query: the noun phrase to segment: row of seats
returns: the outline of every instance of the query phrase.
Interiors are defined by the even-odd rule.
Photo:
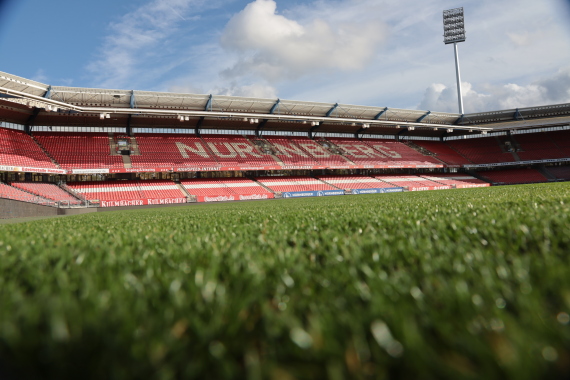
[[[75,192],[82,195],[85,199],[92,200],[102,200],[106,201],[123,200],[158,199],[181,198],[185,198],[185,193],[184,195],[174,182],[166,180],[150,180],[146,181],[112,181],[90,182],[71,182],[67,184],[70,189]]]
[[[24,132],[11,129],[0,128],[0,165],[22,167],[58,169],[51,160],[32,138]]]
[[[38,196],[58,202],[64,202],[68,204],[75,205],[81,204],[81,202],[76,198],[56,185],[50,183],[28,182],[13,182],[12,185],[14,187],[28,192]]]
[[[8,185],[0,182],[0,198],[3,198],[15,200],[31,203],[41,204],[45,205],[54,203],[49,200],[42,197],[38,196]]]
[[[422,175],[422,177],[431,181],[439,183],[443,185],[448,185],[453,186],[457,188],[474,187],[480,187],[489,186],[489,183],[476,178],[472,176],[460,174],[438,174],[434,175]]]
[[[378,179],[362,175],[355,175],[343,176],[337,175],[339,176],[317,176],[317,178],[338,188],[343,189],[359,189],[376,188],[380,188],[393,187],[387,183]]]
[[[257,181],[265,186],[275,192],[297,192],[312,191],[335,190],[339,189],[315,178],[296,176],[289,176],[287,177],[262,177],[256,178]]]
[[[477,173],[484,178],[493,183],[502,184],[534,183],[547,182],[547,178],[537,170],[533,169],[523,168],[525,169],[511,169],[495,171],[481,171]]]
[[[104,133],[57,132],[59,133],[45,132],[37,132],[34,135],[37,140],[64,169],[88,169],[111,168],[124,168],[123,160],[121,156],[111,155],[109,135]]]
[[[273,148],[276,157],[263,152],[246,137],[237,135],[208,135],[201,137],[183,134],[137,134],[136,139],[140,153],[130,157],[133,168],[173,167],[177,168],[190,167],[206,168],[279,166],[281,162],[285,167],[302,166],[324,166],[329,167],[359,165],[389,165],[424,166],[440,165],[444,162],[451,165],[479,164],[515,161],[515,156],[506,149],[507,136],[489,137],[441,142],[427,141],[417,141],[418,145],[434,153],[436,158],[425,155],[402,143],[391,140],[371,139],[328,138],[316,141],[303,137],[268,136],[266,140]],[[110,142],[115,138],[104,133],[56,132],[38,132],[34,134],[36,141],[22,131],[0,128],[0,165],[58,169],[44,152],[40,145],[48,152],[63,169],[83,169],[124,168],[123,157],[111,154]],[[520,160],[552,159],[570,157],[570,131],[561,131],[514,135],[512,139]]]
[[[397,187],[420,188],[426,188],[439,187],[446,186],[439,183],[422,177],[418,175],[377,175],[373,177],[391,184]]]
[[[199,196],[208,196],[213,197],[224,196],[247,195],[259,194],[260,195],[272,193],[254,181],[242,178],[216,178],[214,179],[192,179],[182,180],[181,183],[189,194]]]
[[[554,175],[557,179],[566,180],[570,180],[570,166],[558,166],[556,167],[548,167],[547,170],[550,174]]]

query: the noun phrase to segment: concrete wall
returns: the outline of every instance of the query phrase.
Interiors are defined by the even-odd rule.
[[[18,218],[27,217],[55,216],[58,215],[73,215],[96,212],[98,210],[94,208],[70,209],[58,208],[13,200],[0,198],[0,219]]]
[[[51,216],[58,215],[58,209],[53,207],[38,205],[36,204],[0,198],[0,218],[4,219],[13,218],[29,217],[44,216]]]

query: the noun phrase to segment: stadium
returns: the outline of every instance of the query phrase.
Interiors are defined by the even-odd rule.
[[[3,217],[18,215],[20,202],[32,202],[57,215],[57,209],[243,200],[433,190],[490,186],[494,184],[535,183],[570,180],[570,104],[462,115],[424,111],[282,100],[51,86],[0,72],[2,99],[3,141],[2,164],[3,198],[15,200]]]
[[[413,379],[566,379],[570,377],[570,183],[570,103],[471,113],[458,113],[273,98],[61,86],[0,71],[0,379]]]

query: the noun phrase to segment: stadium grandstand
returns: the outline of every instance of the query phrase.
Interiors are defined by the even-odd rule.
[[[570,104],[563,104],[461,115],[450,113],[272,99],[53,86],[0,72],[0,198],[57,207],[101,207],[261,199],[431,190],[570,180]]]

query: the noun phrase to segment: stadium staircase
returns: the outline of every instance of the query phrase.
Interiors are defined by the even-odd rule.
[[[275,191],[266,186],[255,178],[253,177],[246,177],[249,179],[253,181],[260,186],[271,193],[276,193]]]
[[[536,169],[537,170],[544,176],[548,179],[549,182],[555,181],[558,179],[546,169],[545,165],[542,164],[542,165],[537,166]]]
[[[132,168],[132,163],[131,159],[129,155],[120,155],[122,156],[123,164],[125,168]]]
[[[131,155],[140,155],[140,152],[138,144],[135,137],[133,136],[129,137],[128,137],[130,144]]]
[[[500,148],[503,153],[511,153],[515,161],[522,161],[516,152],[516,151],[521,149],[520,148],[516,146],[519,144],[515,144],[512,139],[507,138],[502,138],[499,136],[494,136],[495,139],[499,145]]]
[[[274,146],[268,141],[262,137],[258,137],[252,138],[246,135],[242,135],[251,145],[255,147],[259,154],[271,156],[281,168],[286,165],[283,162],[276,154],[276,150]]]
[[[342,158],[347,161],[347,163],[351,165],[356,166],[356,163],[354,162],[346,156],[344,151],[338,146],[332,142],[323,137],[314,140],[318,143],[326,150],[330,153],[333,154],[340,156]]]
[[[74,191],[70,188],[69,188],[65,182],[60,182],[58,185],[60,188],[72,196],[78,199],[86,204],[89,204],[89,201],[84,197],[80,194]]]
[[[402,142],[406,145],[412,149],[413,149],[417,151],[425,156],[429,156],[437,160],[441,163],[445,165],[448,165],[448,163],[442,160],[438,157],[436,153],[432,152],[425,148],[420,146],[417,144],[413,142],[409,141],[405,142]]]
[[[452,146],[448,145],[450,144],[442,143],[446,146],[452,150],[457,154],[462,157],[470,163],[473,163],[473,161],[471,160],[465,155],[457,149]]]
[[[108,132],[109,145],[110,153],[111,156],[117,156],[121,155],[118,151],[118,146],[115,140],[115,138],[114,133],[110,132]]]
[[[61,169],[61,166],[59,164],[51,155],[42,145],[33,135],[30,135],[31,138],[36,144],[44,153],[50,160],[58,169]]]
[[[190,194],[185,187],[181,184],[180,180],[174,180],[174,182],[178,188],[185,196],[188,200],[192,202],[196,202],[196,197]]]
[[[332,183],[326,181],[320,178],[316,177],[310,177],[317,180],[320,182],[324,183],[324,184],[332,187],[339,190],[344,190],[343,188],[339,187]]]

